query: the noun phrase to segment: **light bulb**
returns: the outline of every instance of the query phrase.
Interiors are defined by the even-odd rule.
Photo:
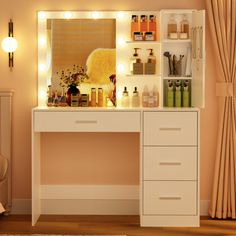
[[[37,13],[39,14],[38,15],[39,19],[41,19],[41,20],[46,18],[46,13],[42,11],[41,11]]]
[[[122,97],[122,91],[120,89],[117,93],[117,99],[121,99]]]
[[[40,90],[39,93],[39,98],[42,99],[42,100],[47,98],[47,92],[44,90]]]
[[[14,52],[17,48],[18,44],[16,39],[12,37],[7,37],[3,39],[2,44],[2,49],[6,52],[10,53]]]
[[[125,68],[123,64],[120,64],[117,66],[118,72],[123,73],[124,73]]]
[[[65,12],[64,14],[64,18],[69,19],[72,17],[72,13],[70,12]]]
[[[117,17],[120,19],[123,19],[124,17],[124,12],[121,12],[121,11],[117,13]]]
[[[122,38],[118,38],[117,43],[118,41],[118,45],[123,46],[125,44],[125,40]]]
[[[46,65],[44,64],[39,64],[38,68],[40,72],[44,72],[46,69]]]
[[[39,45],[42,46],[46,45],[46,38],[44,37],[40,37],[38,41]]]
[[[93,19],[97,19],[99,16],[99,12],[96,12],[96,11],[92,13],[92,17]]]

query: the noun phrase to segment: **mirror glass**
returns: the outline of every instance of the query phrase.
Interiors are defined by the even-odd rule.
[[[84,90],[86,86],[88,90],[92,87],[99,87],[107,85],[110,83],[109,75],[115,74],[116,68],[116,57],[115,53],[116,37],[116,20],[114,19],[57,19],[47,19],[47,55],[50,55],[51,65],[50,71],[51,75],[51,84],[53,89],[60,91],[61,87],[61,79],[60,81],[62,70],[65,74],[73,71],[75,68],[80,67],[86,68],[89,78],[80,85],[80,89]],[[86,91],[82,91],[80,92],[89,93]]]

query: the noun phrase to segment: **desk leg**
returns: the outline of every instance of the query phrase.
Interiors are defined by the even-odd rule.
[[[40,133],[34,132],[33,130],[32,135],[32,226],[36,226],[35,225],[41,213],[41,186],[40,188],[41,184],[40,163]]]

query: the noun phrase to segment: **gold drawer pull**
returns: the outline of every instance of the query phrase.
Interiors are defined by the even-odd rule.
[[[164,197],[159,197],[160,200],[181,200],[182,198],[178,196],[162,196]]]
[[[179,162],[159,162],[159,165],[180,165],[183,163]]]
[[[176,128],[172,127],[174,128],[168,127],[170,128],[166,127],[162,127],[158,129],[161,131],[181,131],[181,128]]]
[[[76,120],[75,123],[78,124],[96,124],[99,122],[96,120]]]

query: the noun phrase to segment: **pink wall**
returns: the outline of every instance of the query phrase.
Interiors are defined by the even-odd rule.
[[[32,107],[36,106],[37,84],[37,31],[36,10],[155,10],[171,8],[182,8],[205,9],[204,0],[181,0],[177,1],[173,0],[157,1],[149,0],[143,1],[129,0],[131,1],[123,0],[118,1],[102,0],[89,1],[87,0],[56,0],[58,1],[48,0],[10,0],[1,2],[0,15],[0,40],[7,35],[7,23],[11,17],[14,22],[14,32],[19,44],[18,50],[15,54],[15,66],[13,72],[9,72],[7,59],[7,55],[0,49],[0,88],[11,88],[15,90],[13,110],[13,198],[31,198],[31,111]],[[73,138],[80,139],[91,140],[91,146],[101,140],[101,145],[108,143],[105,153],[97,146],[98,150],[90,152],[90,158],[83,163],[84,168],[96,167],[98,162],[107,164],[103,168],[106,174],[101,176],[96,179],[92,176],[85,176],[87,173],[80,173],[89,183],[95,181],[94,184],[99,183],[120,183],[133,184],[138,182],[138,151],[136,147],[138,143],[137,135],[133,134],[105,134],[87,135],[75,134]],[[211,185],[213,173],[214,159],[216,144],[216,115],[217,113],[214,81],[215,75],[215,71],[208,25],[207,26],[207,37],[206,50],[207,54],[206,73],[206,107],[201,114],[201,199],[210,199]],[[49,147],[55,145],[59,146],[60,142],[66,146],[71,145],[68,139],[68,134],[51,135],[45,135],[44,143]],[[124,178],[117,179],[114,174],[115,168],[108,169],[109,163],[114,163],[119,171],[124,164]],[[45,182],[55,183],[54,175],[50,175],[47,179],[42,179]],[[85,153],[87,149],[81,146],[77,152],[81,153],[81,159]],[[73,181],[73,174],[68,174],[67,182]],[[55,173],[61,165],[58,158],[55,168]],[[51,150],[42,149],[45,155],[50,155]],[[70,154],[69,158],[73,163],[77,164],[77,160],[72,160],[74,155]],[[52,167],[51,162],[53,158],[47,160],[49,169]],[[123,145],[122,149],[115,146],[115,142]],[[65,150],[61,149],[57,152],[64,154]],[[101,170],[97,168],[95,170],[99,175]],[[105,154],[115,154],[114,156],[109,155],[105,157]],[[58,143],[60,136],[63,140]],[[92,158],[96,158],[94,162],[92,162]],[[65,182],[62,178],[60,181]],[[107,176],[106,180],[103,176]]]

